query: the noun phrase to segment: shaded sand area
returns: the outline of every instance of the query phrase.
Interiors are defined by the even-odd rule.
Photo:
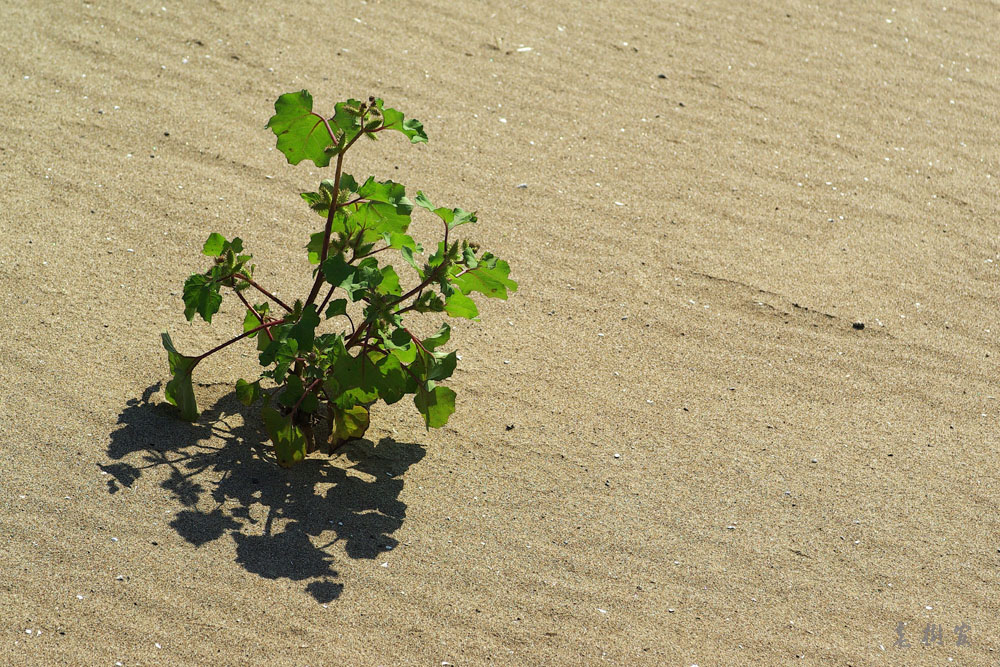
[[[867,2],[531,3],[427,2],[109,2],[6,2],[0,36],[1,307],[6,316],[0,348],[0,663],[15,665],[309,664],[734,665],[800,664],[988,664],[998,659],[998,353],[1000,17],[996,3],[916,3],[896,9]],[[483,303],[481,323],[455,322],[457,411],[446,428],[426,433],[410,402],[376,409],[367,439],[286,472],[273,465],[257,416],[235,402],[231,384],[257,367],[252,344],[212,358],[197,369],[202,419],[185,425],[162,397],[168,370],[158,334],[167,329],[182,352],[205,351],[240,326],[242,308],[230,297],[212,325],[184,322],[180,289],[210,231],[244,238],[263,282],[291,300],[309,290],[304,243],[318,221],[296,196],[330,172],[286,164],[265,127],[279,93],[310,88],[321,110],[346,97],[376,95],[424,123],[430,143],[412,148],[399,135],[352,153],[349,173],[395,179],[443,204],[479,210],[480,223],[466,233],[510,262],[521,289],[508,301]],[[414,233],[433,239],[434,221],[415,215]]]

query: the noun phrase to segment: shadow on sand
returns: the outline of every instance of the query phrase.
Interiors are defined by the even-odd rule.
[[[119,428],[112,433],[107,453],[112,462],[100,467],[107,473],[110,494],[132,485],[148,468],[164,467],[169,471],[163,485],[182,506],[169,525],[195,548],[229,534],[236,544],[236,561],[248,571],[269,579],[283,578],[309,582],[305,590],[322,603],[338,598],[344,586],[337,581],[330,548],[339,541],[350,558],[371,559],[399,543],[391,536],[404,522],[406,505],[399,500],[405,471],[424,456],[424,447],[383,437],[377,444],[363,438],[343,446],[334,462],[315,455],[289,470],[278,468],[255,410],[244,408],[231,393],[221,398],[193,424],[181,421],[171,406],[149,402],[161,385],[148,387],[140,399],[132,399],[118,417]],[[233,414],[243,415],[243,425],[233,428],[226,421]],[[214,509],[204,510],[206,493],[215,503]],[[345,457],[354,464],[348,468],[338,466]]]

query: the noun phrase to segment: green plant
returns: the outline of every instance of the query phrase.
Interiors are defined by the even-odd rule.
[[[360,183],[343,171],[345,156],[362,136],[375,141],[383,131],[398,131],[417,144],[428,141],[422,125],[373,97],[337,103],[331,118],[314,112],[312,96],[305,90],[280,96],[268,126],[277,136],[277,147],[292,165],[308,159],[321,168],[335,160],[334,178],[321,181],[318,190],[301,195],[310,208],[325,219],[324,227],[310,236],[306,249],[314,280],[307,296],[289,305],[255,281],[251,255],[244,252],[242,240],[211,233],[202,251],[214,260],[209,270],[188,277],[182,290],[186,317],[190,321],[197,314],[210,323],[219,309],[224,288],[231,290],[246,308],[243,333],[196,357],[179,354],[166,331],[161,335],[173,377],[166,386],[165,398],[180,409],[182,418],[193,421],[199,416],[192,384],[192,371],[200,361],[242,339],[255,338],[263,371],[256,381],[237,380],[235,393],[246,406],[263,399],[261,415],[280,465],[290,467],[325,442],[330,453],[349,439],[362,437],[369,425],[371,405],[381,400],[390,405],[410,394],[427,427],[442,427],[455,409],[455,391],[439,383],[454,373],[458,354],[440,349],[450,340],[450,326],[445,322],[435,334],[421,339],[403,324],[404,313],[445,313],[453,317],[479,319],[473,293],[503,299],[516,289],[508,264],[470,242],[453,240],[450,233],[461,224],[477,222],[476,214],[459,208],[435,208],[421,191],[413,201],[441,219],[444,237],[424,262],[422,248],[408,233],[413,206],[400,184],[371,177]],[[393,265],[380,265],[377,256],[384,251],[397,251],[416,276],[414,287],[405,290]],[[322,332],[327,323],[342,323],[342,330]],[[262,295],[264,301],[252,304],[246,293]],[[264,389],[263,380],[277,390]]]

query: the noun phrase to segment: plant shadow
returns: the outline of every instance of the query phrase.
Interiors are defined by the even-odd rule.
[[[140,399],[130,400],[118,419],[119,428],[112,433],[107,451],[110,462],[99,467],[108,474],[108,491],[112,494],[135,483],[147,468],[167,467],[169,476],[161,483],[182,506],[169,525],[195,548],[228,535],[236,542],[236,562],[248,571],[265,578],[309,581],[305,590],[321,603],[338,598],[344,587],[338,581],[330,548],[342,541],[345,554],[354,559],[372,559],[399,543],[391,536],[404,522],[406,506],[398,497],[403,487],[402,474],[426,454],[422,445],[382,438],[377,444],[364,438],[344,445],[334,460],[313,456],[291,469],[280,469],[262,435],[264,431],[256,415],[239,403],[232,391],[203,412],[196,424],[180,421],[172,406],[150,402],[160,383],[147,387]],[[242,415],[242,423],[234,427],[229,424],[233,415]],[[353,465],[341,467],[345,459]]]

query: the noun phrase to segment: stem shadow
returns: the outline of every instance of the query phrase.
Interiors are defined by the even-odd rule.
[[[403,487],[402,474],[425,455],[424,446],[382,438],[378,443],[362,438],[342,447],[336,459],[309,458],[288,471],[277,466],[256,413],[239,403],[233,391],[222,397],[193,424],[180,420],[171,406],[150,402],[160,387],[159,383],[146,388],[141,398],[131,400],[118,417],[119,428],[112,433],[107,450],[109,462],[99,467],[108,474],[108,492],[113,494],[135,483],[147,469],[165,467],[170,471],[162,484],[181,505],[169,526],[196,548],[229,535],[236,545],[236,562],[248,571],[265,578],[309,581],[305,590],[321,603],[336,599],[343,591],[330,549],[339,542],[349,558],[372,559],[399,543],[392,536],[405,520],[406,505],[398,499]],[[351,465],[341,468],[345,458]]]

